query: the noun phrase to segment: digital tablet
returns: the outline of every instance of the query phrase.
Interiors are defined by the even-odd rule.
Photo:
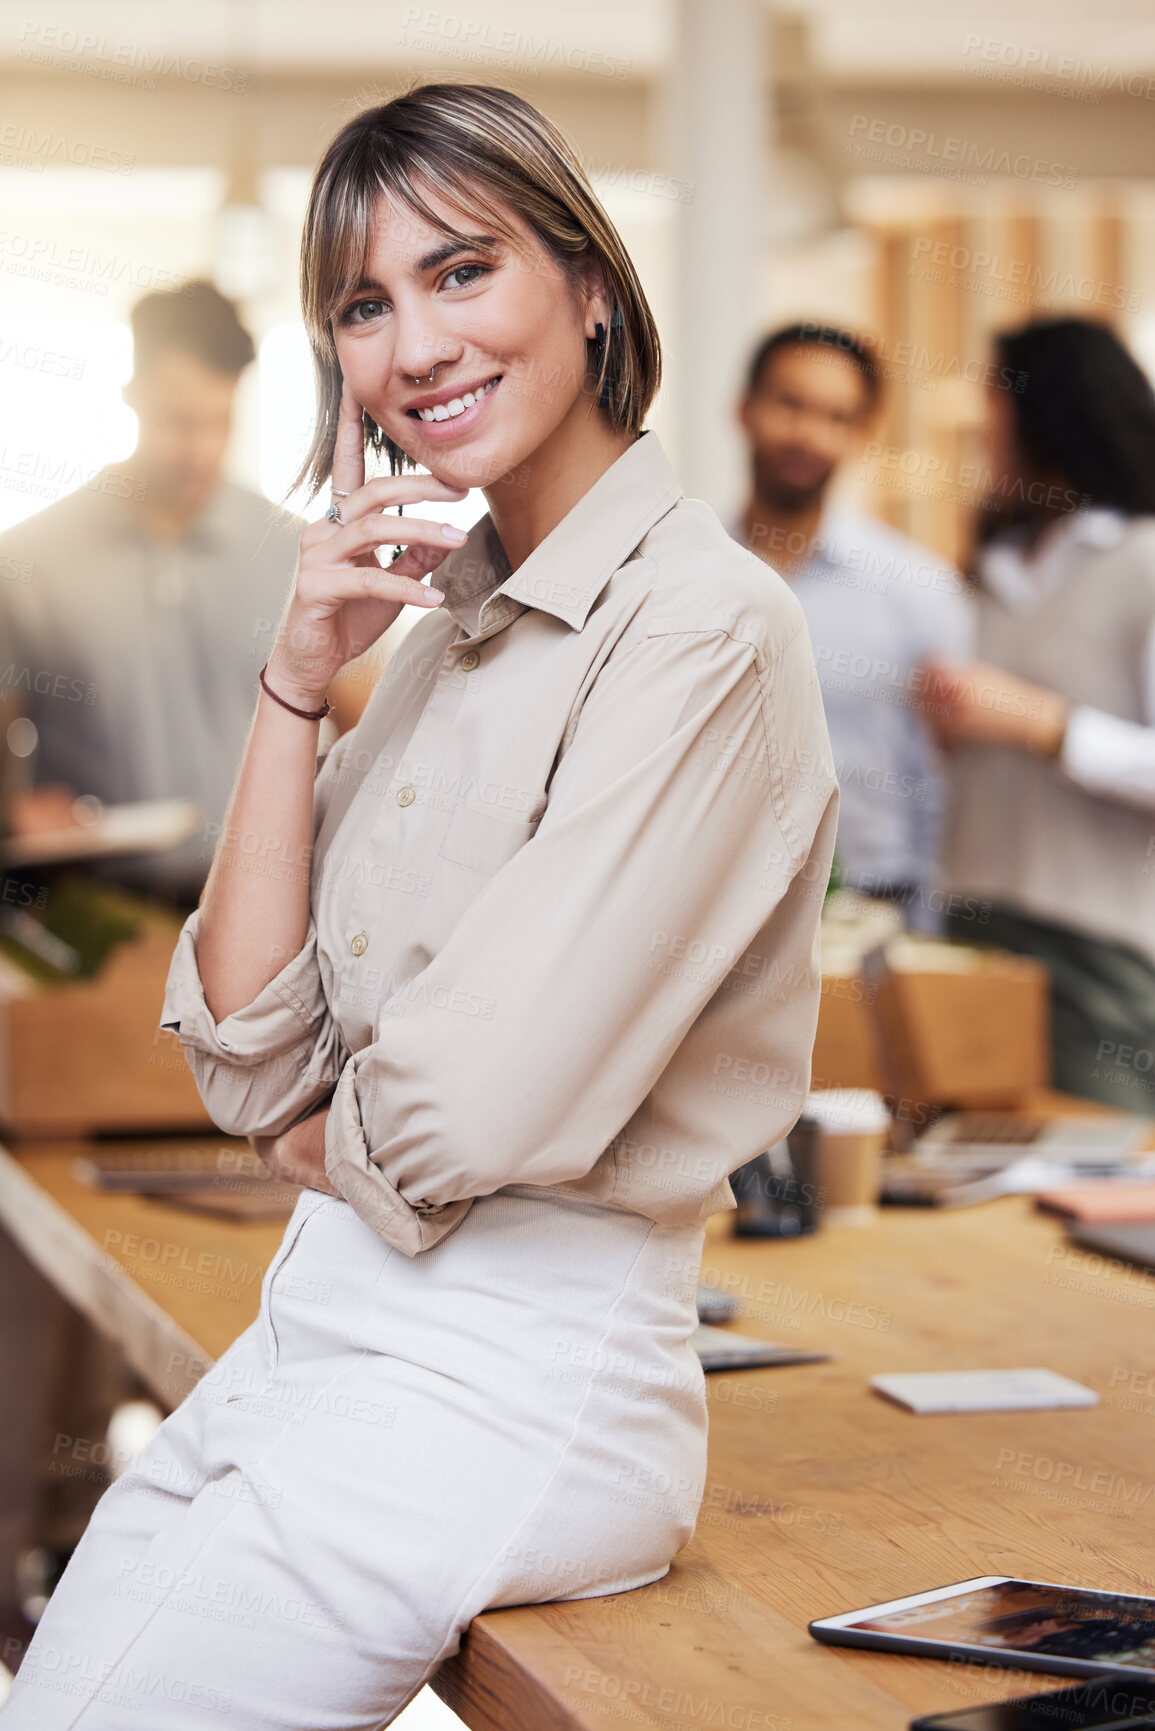
[[[1155,1727],[1155,1678],[1111,1673],[1043,1694],[925,1716],[912,1721],[908,1731],[1118,1731],[1125,1726],[1130,1731]]]
[[[1155,1599],[1006,1577],[982,1577],[811,1622],[808,1630],[818,1641],[940,1658],[968,1658],[990,1664],[1084,1676],[1117,1669],[1155,1673]]]

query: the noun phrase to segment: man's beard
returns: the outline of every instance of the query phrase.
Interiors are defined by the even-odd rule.
[[[771,509],[790,515],[802,514],[820,504],[831,479],[832,469],[828,469],[818,482],[806,487],[801,487],[783,480],[773,472],[768,463],[756,457],[754,463],[754,484],[756,496],[761,503]]]

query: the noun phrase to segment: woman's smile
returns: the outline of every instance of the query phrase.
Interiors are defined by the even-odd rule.
[[[502,375],[498,373],[490,376],[481,383],[462,390],[460,386],[448,386],[435,393],[427,393],[408,406],[405,411],[408,417],[421,422],[424,436],[439,442],[459,437],[475,428],[483,416],[489,401],[501,382]]]

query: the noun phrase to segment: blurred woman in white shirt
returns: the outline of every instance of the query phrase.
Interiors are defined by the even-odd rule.
[[[928,698],[932,721],[952,757],[945,855],[949,887],[988,903],[987,923],[953,920],[959,938],[996,943],[1044,961],[1052,979],[1053,1081],[1058,1088],[1155,1116],[1155,394],[1140,368],[1111,330],[1080,318],[1036,322],[996,338],[997,361],[1022,388],[990,391],[990,485],[977,536],[978,659],[963,666],[938,666]]]

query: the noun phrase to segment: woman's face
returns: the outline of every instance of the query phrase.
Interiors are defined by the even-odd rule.
[[[365,279],[353,299],[333,313],[333,327],[342,375],[379,427],[406,453],[442,481],[484,488],[528,460],[567,420],[595,413],[590,393],[582,388],[587,366],[586,342],[598,320],[608,325],[600,282],[592,283],[588,300],[575,288],[519,218],[508,218],[524,247],[519,252],[436,195],[426,193],[430,207],[472,242],[462,247],[407,208],[381,196],[376,209]]]

